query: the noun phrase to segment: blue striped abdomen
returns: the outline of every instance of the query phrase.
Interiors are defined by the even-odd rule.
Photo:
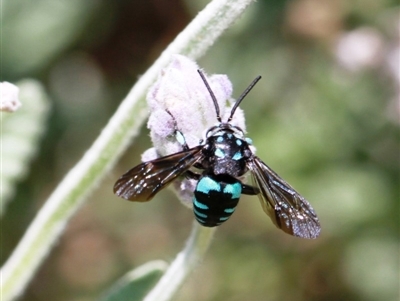
[[[228,175],[220,175],[206,174],[200,178],[194,192],[193,204],[193,208],[196,219],[202,226],[213,227],[219,225],[228,219],[234,211],[238,203],[242,190],[242,185],[240,181],[235,178]]]

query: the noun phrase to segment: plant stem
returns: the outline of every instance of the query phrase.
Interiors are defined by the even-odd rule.
[[[189,274],[201,260],[209,247],[212,237],[215,231],[215,228],[208,228],[200,226],[197,222],[194,222],[190,236],[184,249],[179,253],[166,272],[153,289],[148,294],[143,301],[167,301],[172,299]]]

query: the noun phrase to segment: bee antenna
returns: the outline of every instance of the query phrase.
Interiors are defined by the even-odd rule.
[[[204,75],[200,69],[197,70],[203,81],[208,91],[209,92],[214,104],[216,112],[218,122],[222,122],[220,114],[220,111],[218,103],[216,98]]]
[[[251,90],[255,85],[261,78],[261,76],[257,76],[237,100],[234,105],[231,111],[231,113],[227,121],[228,124],[232,119],[235,112],[237,108],[245,97]]]

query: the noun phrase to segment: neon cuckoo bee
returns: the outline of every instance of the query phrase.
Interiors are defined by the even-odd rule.
[[[218,226],[227,220],[235,210],[241,194],[254,195],[258,196],[264,211],[278,228],[291,235],[303,238],[312,239],[317,237],[320,232],[320,224],[317,216],[310,204],[296,191],[255,155],[251,149],[251,139],[247,138],[239,127],[230,124],[236,110],[241,102],[262,76],[257,76],[237,100],[231,110],[230,115],[227,121],[222,121],[219,106],[215,96],[202,72],[198,71],[214,103],[218,124],[207,130],[205,139],[200,141],[199,145],[189,148],[182,133],[176,129],[176,137],[182,146],[182,151],[140,164],[127,172],[115,183],[114,192],[117,196],[132,201],[144,202],[152,199],[154,195],[178,177],[183,176],[197,180],[193,198],[193,209],[196,220],[202,225],[208,227]],[[238,179],[250,170],[255,186],[246,185]],[[191,166],[201,170],[201,174],[191,171]]]

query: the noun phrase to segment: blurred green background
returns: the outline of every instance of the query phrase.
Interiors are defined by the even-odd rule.
[[[233,217],[218,229],[206,258],[185,284],[175,300],[182,301],[279,301],[283,300],[318,301],[399,300],[399,118],[400,114],[399,63],[399,6],[392,0],[298,0],[286,1],[258,0],[198,63],[209,73],[225,73],[231,78],[236,98],[256,75],[263,75],[262,79],[241,106],[246,113],[248,130],[260,157],[310,201],[321,221],[322,233],[318,240],[308,241],[292,237],[276,229],[262,210],[256,197],[243,197]],[[91,144],[136,80],[208,1],[185,0],[117,1],[93,0],[82,1],[26,0],[2,1],[2,60],[1,81],[16,82],[21,79],[34,78],[43,82],[51,100],[51,111],[45,135],[40,143],[38,154],[30,165],[28,175],[21,180],[2,220],[2,263],[6,260],[43,203],[66,173],[79,159]],[[113,195],[111,186],[122,173],[140,162],[140,154],[151,145],[145,126],[140,137],[72,219],[65,232],[20,299],[24,301],[93,301],[122,275],[134,267],[153,259],[171,260],[183,246],[192,225],[193,213],[182,206],[170,191],[162,191],[152,202],[141,204],[127,202]]]

